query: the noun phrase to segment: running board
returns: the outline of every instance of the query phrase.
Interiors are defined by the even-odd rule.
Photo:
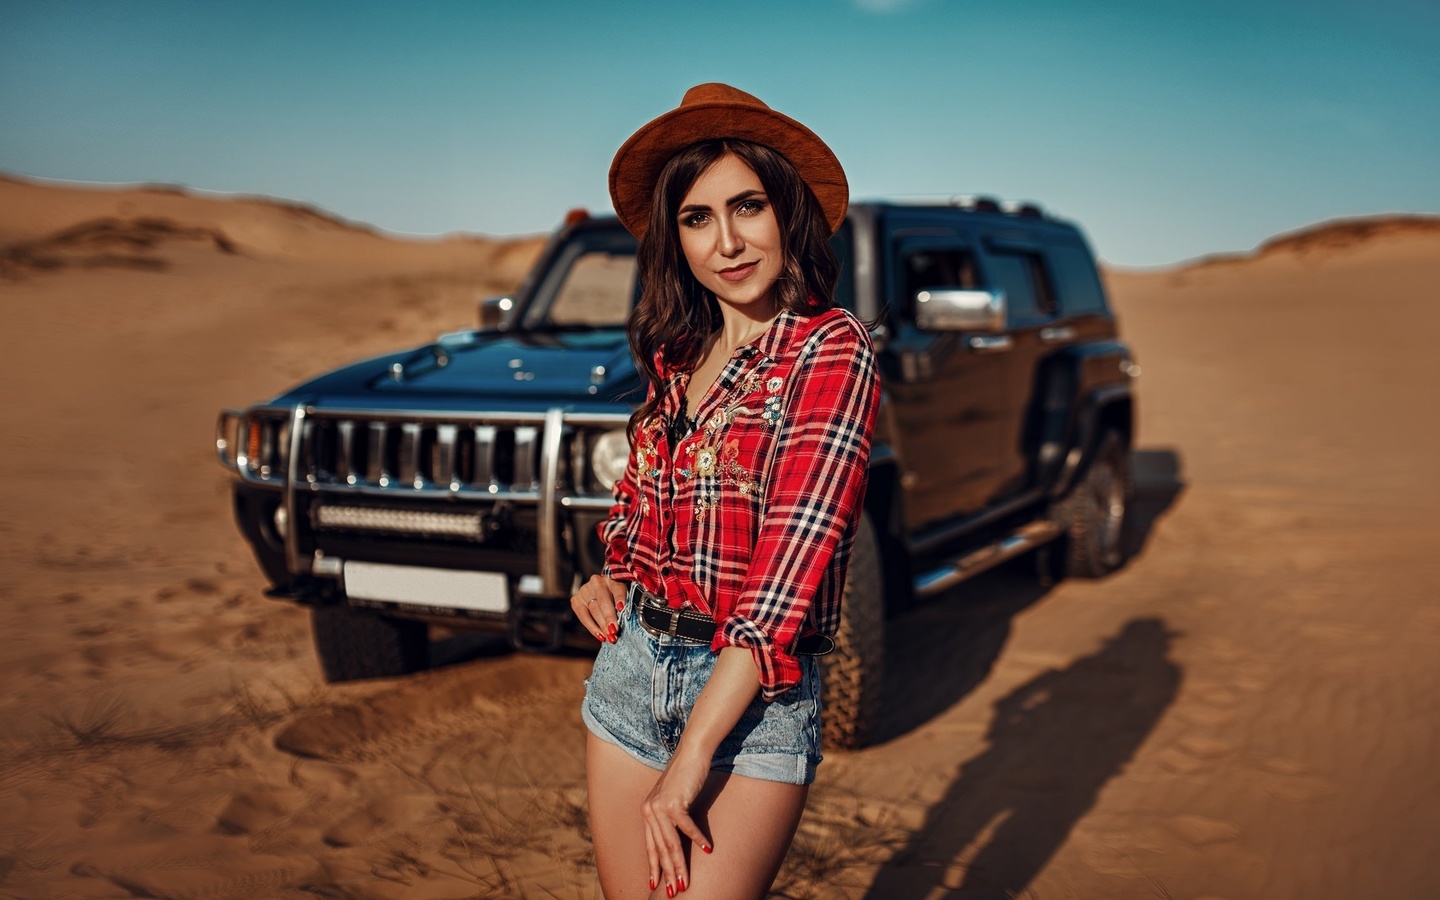
[[[1005,537],[920,576],[914,581],[914,592],[919,597],[929,597],[1009,559],[1040,546],[1060,536],[1061,528],[1049,520],[1038,520],[1022,527]]]

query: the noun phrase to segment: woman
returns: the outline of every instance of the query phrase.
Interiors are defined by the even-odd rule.
[[[587,765],[590,819],[602,888],[608,898],[667,895],[761,897],[773,882],[794,835],[820,756],[820,653],[832,647],[850,549],[858,522],[879,390],[868,333],[853,315],[832,306],[838,265],[827,241],[844,219],[849,187],[833,153],[804,126],[729,85],[707,84],[689,90],[678,108],[645,125],[620,148],[611,167],[609,187],[618,217],[637,238],[642,295],[628,327],[632,349],[652,388],[630,421],[631,457],[610,515],[599,529],[607,549],[604,567],[571,600],[578,619],[604,643],[586,687]]]

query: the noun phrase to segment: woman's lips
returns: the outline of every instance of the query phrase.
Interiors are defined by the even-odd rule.
[[[727,281],[736,282],[742,280],[754,271],[758,265],[758,261],[731,268],[722,270],[717,273],[721,278]]]

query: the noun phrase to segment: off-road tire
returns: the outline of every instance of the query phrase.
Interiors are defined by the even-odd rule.
[[[879,712],[884,672],[885,630],[884,581],[879,547],[869,516],[864,516],[859,524],[851,556],[842,602],[840,626],[835,636],[836,649],[821,659],[823,678],[823,743],[826,748],[855,749],[865,745],[872,735]]]
[[[1121,567],[1126,560],[1128,536],[1127,524],[1133,500],[1133,482],[1130,449],[1122,433],[1107,429],[1101,436],[1096,455],[1086,472],[1054,510],[1054,520],[1063,530],[1063,575],[1090,578],[1101,578]]]
[[[374,612],[352,609],[344,604],[311,608],[312,629],[316,651],[326,681],[333,683],[360,679],[397,676],[423,670],[429,666],[428,628],[425,623],[388,617]]]

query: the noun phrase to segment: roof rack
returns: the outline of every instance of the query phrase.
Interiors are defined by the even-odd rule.
[[[1002,213],[1030,218],[1044,218],[1044,212],[1038,204],[1027,201],[1009,201],[1001,204]]]
[[[954,207],[977,212],[999,213],[1029,218],[1044,219],[1046,214],[1038,204],[1028,201],[1000,201],[993,197],[981,195],[958,195],[952,197],[949,202]]]

